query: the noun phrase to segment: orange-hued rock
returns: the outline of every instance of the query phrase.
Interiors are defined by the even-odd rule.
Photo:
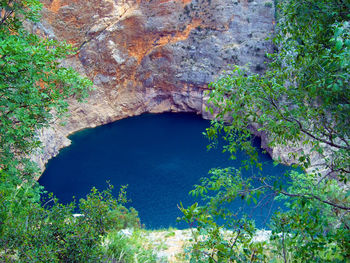
[[[265,53],[271,51],[273,45],[265,38],[272,34],[274,25],[274,9],[265,3],[271,0],[192,0],[43,0],[44,7],[42,22],[36,25],[39,30],[48,37],[67,41],[78,48],[78,54],[65,62],[90,78],[94,83],[95,88],[85,105],[72,101],[70,106],[71,116],[65,127],[54,126],[50,129],[43,131],[44,153],[35,158],[42,165],[51,157],[57,154],[59,149],[69,143],[65,136],[84,127],[92,127],[123,118],[147,112],[182,111],[192,111],[209,118],[208,113],[204,112],[205,98],[203,93],[209,83],[214,80],[226,70],[230,70],[232,64],[243,65],[249,63],[254,71],[264,71]]]

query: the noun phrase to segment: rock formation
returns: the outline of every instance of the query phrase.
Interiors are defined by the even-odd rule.
[[[206,118],[210,117],[205,111],[205,92],[208,88],[207,84],[213,81],[226,70],[230,70],[233,64],[244,65],[248,63],[254,72],[264,71],[265,52],[271,52],[272,46],[270,41],[265,39],[272,34],[274,27],[274,9],[271,0],[144,0],[44,0],[43,20],[35,26],[48,37],[67,41],[78,48],[78,54],[62,63],[73,67],[93,81],[95,89],[84,105],[73,101],[70,104],[70,117],[64,127],[55,122],[50,128],[39,132],[44,146],[43,152],[36,156],[35,160],[43,167],[47,160],[58,153],[59,149],[70,144],[67,135],[83,128],[92,127],[127,117],[147,112],[185,111],[201,114]]]

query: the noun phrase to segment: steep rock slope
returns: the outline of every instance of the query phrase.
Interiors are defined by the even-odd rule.
[[[59,149],[70,144],[67,135],[78,130],[99,125],[146,112],[184,111],[200,113],[205,117],[209,117],[205,110],[205,97],[203,92],[207,89],[207,85],[226,70],[230,70],[232,64],[243,65],[249,63],[253,71],[264,71],[265,52],[271,52],[272,44],[266,39],[274,30],[274,9],[270,0],[171,0],[152,0],[148,1],[132,0],[44,0],[43,20],[35,28],[50,38],[65,40],[78,48],[78,55],[62,63],[73,67],[93,80],[95,89],[91,94],[86,104],[79,104],[72,101],[70,107],[71,116],[64,127],[55,122],[51,128],[39,132],[44,145],[43,152],[36,156],[35,160],[43,167],[47,160],[58,153]]]

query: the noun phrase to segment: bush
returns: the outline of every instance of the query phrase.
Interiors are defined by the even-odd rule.
[[[115,209],[109,212],[107,216],[108,224],[110,225],[110,229],[119,230],[117,229],[136,228],[140,228],[141,226],[140,220],[138,216],[138,212],[133,208],[129,208],[129,209],[121,205]]]
[[[5,202],[1,207],[1,212],[9,216],[5,218],[0,239],[0,244],[4,251],[0,256],[0,261],[10,261],[10,259],[16,259],[21,262],[99,262],[103,257],[103,250],[101,244],[103,238],[111,229],[119,230],[126,226],[130,226],[139,227],[139,221],[135,209],[131,212],[112,196],[110,186],[107,190],[100,192],[93,188],[91,192],[85,199],[81,199],[78,205],[79,211],[83,215],[78,217],[73,217],[73,213],[75,213],[77,208],[75,202],[68,205],[61,205],[55,197],[49,200],[54,203],[48,208],[41,204],[36,200],[32,202],[26,201],[23,206],[18,206],[21,202],[16,199],[12,199],[13,202]],[[120,210],[124,218],[121,224],[117,224],[116,218],[120,217]],[[16,209],[22,210],[20,214]],[[113,220],[111,220],[111,215],[114,215]],[[21,198],[20,194],[17,198]]]

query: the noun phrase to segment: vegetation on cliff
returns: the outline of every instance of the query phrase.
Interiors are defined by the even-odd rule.
[[[43,200],[43,190],[34,179],[38,176],[38,168],[27,156],[40,145],[35,133],[56,118],[63,116],[67,109],[67,98],[74,97],[81,101],[87,94],[91,82],[70,68],[63,67],[59,62],[73,54],[72,46],[28,33],[24,28],[24,23],[38,22],[41,5],[38,0],[8,0],[0,2],[0,165],[0,262],[95,262],[100,260],[105,253],[101,245],[103,237],[110,230],[116,230],[128,227],[140,227],[136,210],[127,210],[123,205],[126,201],[125,188],[121,189],[118,200],[111,195],[112,187],[102,193],[93,188],[89,195],[76,204],[62,205],[52,195]],[[73,214],[77,211],[85,216],[74,217]]]
[[[189,254],[192,262],[263,262],[270,258],[272,249],[274,262],[345,262],[350,259],[350,228],[349,215],[350,207],[349,192],[350,144],[349,137],[350,95],[349,85],[350,75],[350,3],[346,1],[285,0],[280,2],[278,9],[278,23],[274,40],[278,52],[268,55],[271,59],[268,69],[264,75],[250,74],[247,69],[237,67],[234,71],[211,85],[210,98],[214,111],[219,109],[219,113],[207,132],[208,137],[214,139],[223,134],[228,143],[224,149],[234,155],[237,149],[243,150],[251,156],[251,162],[243,164],[241,169],[217,169],[210,172],[211,177],[205,179],[191,192],[196,196],[200,196],[206,201],[206,205],[201,206],[196,203],[186,209],[181,208],[184,213],[183,219],[198,230],[193,232],[195,242]],[[294,159],[295,166],[302,168],[304,173],[293,171],[288,174],[292,180],[290,186],[283,186],[278,180],[284,175],[265,175],[258,173],[248,179],[241,176],[241,170],[250,165],[261,167],[257,160],[255,150],[251,144],[251,134],[252,122],[259,132],[267,134],[270,140],[268,146],[272,148],[281,147],[288,149],[304,149],[297,152],[290,151],[289,158]],[[249,202],[261,203],[266,201],[258,198],[263,195],[285,200],[288,210],[279,212],[273,216],[270,225],[272,232],[270,243],[251,243],[255,229],[253,223],[243,218],[237,218],[237,211],[230,210],[228,204],[237,198],[243,198]],[[234,229],[229,238],[222,229]],[[223,225],[218,224],[220,218],[225,220]]]

